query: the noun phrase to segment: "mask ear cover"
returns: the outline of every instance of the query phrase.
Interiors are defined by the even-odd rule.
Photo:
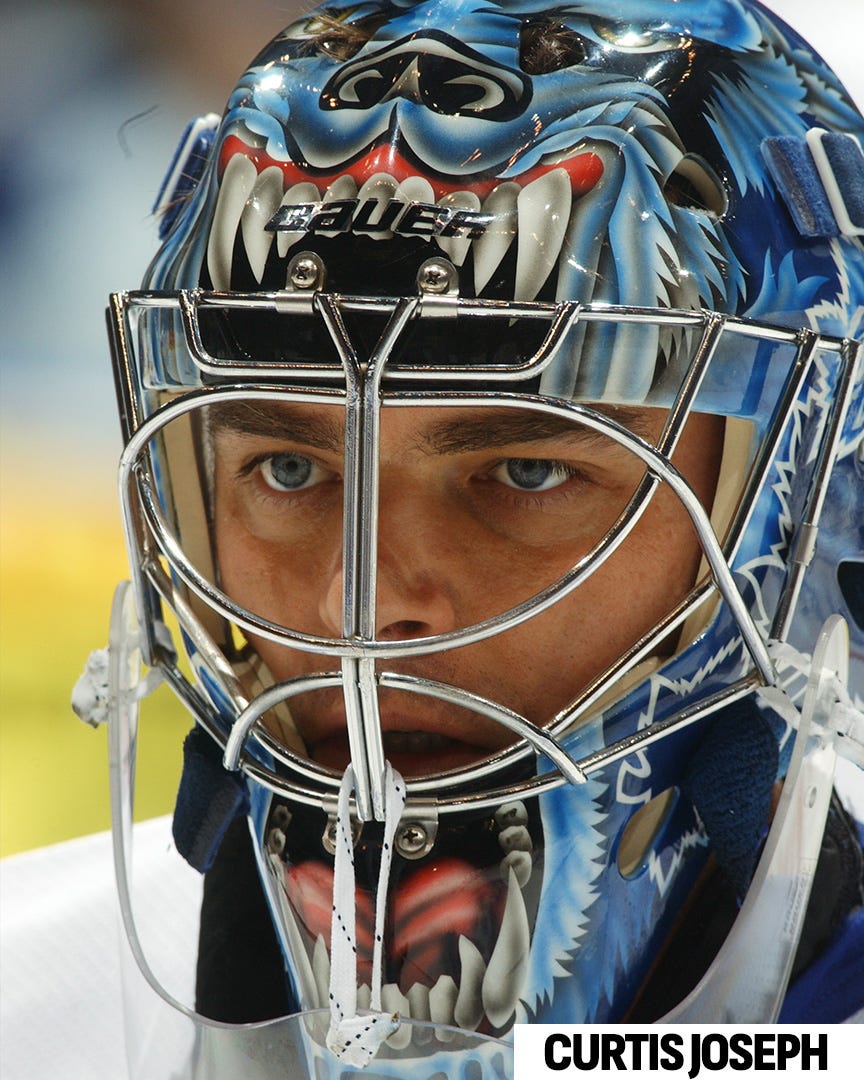
[[[696,809],[705,827],[718,863],[740,896],[746,893],[769,822],[773,787],[780,767],[777,736],[751,696],[724,708],[712,723],[690,760],[681,787]]]
[[[220,120],[217,114],[212,113],[190,120],[182,135],[151,211],[159,217],[159,240],[165,242],[188,198],[198,185],[205,169],[210,149],[214,141]]]

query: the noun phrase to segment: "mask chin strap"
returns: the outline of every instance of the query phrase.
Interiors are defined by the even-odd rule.
[[[370,1063],[383,1042],[400,1027],[398,1015],[381,1012],[381,993],[383,977],[383,937],[394,837],[405,804],[406,790],[404,780],[387,762],[385,766],[384,803],[384,832],[376,898],[370,1009],[362,1015],[357,1014],[357,971],[355,865],[350,810],[350,798],[355,788],[354,770],[349,764],[341,783],[337,809],[331,938],[330,1023],[326,1045],[342,1062],[361,1069]]]

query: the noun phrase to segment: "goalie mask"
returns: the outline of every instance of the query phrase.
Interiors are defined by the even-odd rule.
[[[808,755],[791,750],[802,709],[826,724],[824,684],[845,672],[839,616],[852,642],[847,714],[864,692],[864,386],[856,342],[864,309],[864,123],[833,74],[785,24],[745,0],[548,4],[380,1],[322,8],[302,17],[265,48],[232,92],[224,117],[193,124],[160,199],[163,244],[139,291],[117,294],[109,311],[126,445],[120,477],[134,582],[122,606],[146,665],[166,678],[195,715],[175,824],[176,845],[199,870],[211,867],[234,814],[247,816],[261,884],[285,961],[285,1013],[328,1011],[329,1035],[310,1042],[309,1055],[377,1056],[376,1069],[449,1069],[473,1059],[497,1076],[514,1022],[604,1022],[671,1015],[679,1000],[657,993],[648,976],[668,959],[673,924],[712,866],[737,897],[746,897],[769,822],[773,784]],[[769,984],[753,1013],[727,988],[723,1003],[739,1021],[775,1020],[796,945],[791,939],[760,962]],[[385,1027],[358,1037],[355,1016]]]

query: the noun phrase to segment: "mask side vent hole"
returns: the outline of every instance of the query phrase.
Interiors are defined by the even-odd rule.
[[[664,188],[664,195],[668,203],[687,209],[709,214],[721,220],[728,210],[728,199],[723,184],[715,172],[702,158],[694,154],[687,154],[678,163],[666,181]]]
[[[665,790],[637,809],[627,822],[620,834],[616,858],[618,869],[624,878],[635,878],[646,866],[648,855],[678,800],[679,791],[673,787]]]

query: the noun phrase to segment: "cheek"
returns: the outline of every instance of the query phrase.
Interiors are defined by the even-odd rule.
[[[216,554],[221,586],[230,598],[243,605],[254,609],[259,606],[255,601],[273,586],[271,569],[272,557],[241,528],[234,522],[226,521],[216,526]]]
[[[227,520],[217,524],[216,533],[220,586],[229,598],[255,614],[275,623],[311,634],[327,634],[328,628],[321,622],[319,589],[315,583],[323,579],[323,571],[305,567],[301,552],[293,550],[289,553],[251,537],[236,521]],[[276,681],[336,666],[336,662],[249,634],[248,639]]]
[[[215,521],[216,555],[220,587],[233,600],[254,613],[275,622],[314,632],[316,627],[311,624],[309,613],[314,605],[313,584],[326,578],[320,545],[283,544],[261,539],[245,528],[242,518],[223,507]]]
[[[641,633],[686,595],[695,583],[703,552],[690,518],[675,496],[662,487],[656,494],[651,507],[636,527],[628,541],[610,562],[610,572],[615,576],[619,597],[623,594]]]
[[[244,606],[252,608],[263,576],[266,579],[268,562],[262,547],[245,525],[242,510],[237,499],[233,498],[230,486],[217,482],[214,512],[215,553],[220,585],[229,597]]]
[[[567,705],[589,681],[604,671],[688,594],[695,582],[701,560],[701,550],[687,516],[671,495],[647,514],[621,548],[569,596],[513,632],[504,635],[497,647],[507,662],[497,666],[511,685],[512,699],[519,710],[538,723],[547,722],[551,714]]]
[[[216,557],[221,588],[234,600],[260,613],[266,610],[273,613],[275,602],[295,593],[299,584],[322,571],[320,563],[322,552],[321,543],[310,543],[310,528],[299,529],[297,523],[304,520],[297,515],[291,517],[283,510],[271,506],[256,493],[252,478],[246,478],[239,484],[217,466],[215,481],[214,522]]]

